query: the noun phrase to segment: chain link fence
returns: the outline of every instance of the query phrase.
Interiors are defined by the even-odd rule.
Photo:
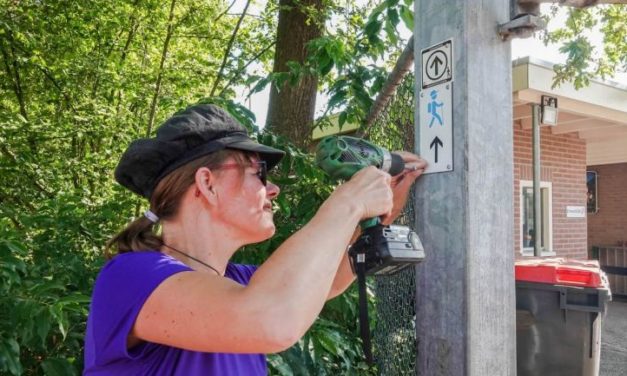
[[[373,335],[375,357],[380,374],[387,376],[401,376],[414,375],[416,367],[417,347],[415,320],[415,268],[409,267],[396,274],[389,276],[376,277],[374,281],[376,300],[376,314],[377,320]],[[377,116],[373,124],[369,129],[367,137],[373,142],[390,150],[414,150],[414,111],[415,107],[414,86],[414,75],[410,73],[404,76],[392,97]],[[412,192],[407,205],[396,223],[408,226],[415,230],[414,196]]]

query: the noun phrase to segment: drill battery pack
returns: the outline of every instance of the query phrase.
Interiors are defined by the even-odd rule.
[[[349,250],[349,254],[351,259],[353,269],[355,272],[357,263],[365,263],[365,275],[391,275],[410,265],[420,263],[425,257],[424,249],[420,240],[417,234],[407,226],[394,225],[386,226],[379,224],[375,226],[367,228]]]

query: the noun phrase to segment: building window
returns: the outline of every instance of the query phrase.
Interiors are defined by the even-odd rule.
[[[552,244],[552,184],[549,182],[540,182],[540,212],[541,212],[539,225],[535,226],[533,214],[533,182],[529,181],[520,181],[521,229],[521,253],[526,256],[533,256],[534,250],[534,238],[536,235],[536,227],[540,242],[542,254],[544,256],[554,255]]]
[[[586,175],[587,187],[587,213],[595,213],[598,211],[597,190],[597,172],[593,171],[587,171]]]

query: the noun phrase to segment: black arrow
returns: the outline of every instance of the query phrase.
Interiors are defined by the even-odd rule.
[[[430,68],[435,68],[435,77],[436,77],[440,76],[438,75],[439,65],[443,64],[443,61],[436,55],[434,59],[430,65]]]
[[[443,148],[443,144],[441,140],[436,136],[432,141],[430,144],[430,149],[434,148],[435,145],[435,163],[439,162],[438,161],[438,145]]]

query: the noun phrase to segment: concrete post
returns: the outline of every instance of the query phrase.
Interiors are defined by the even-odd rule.
[[[510,45],[497,36],[497,25],[509,21],[509,0],[470,1],[466,0],[415,0],[415,61],[418,93],[421,89],[421,50],[448,39],[453,38],[453,171],[428,174],[418,180],[416,191],[416,224],[427,254],[426,260],[417,268],[417,294],[416,299],[418,351],[417,358],[417,373],[424,376],[452,375],[492,376],[516,375],[514,254],[513,245],[513,142]],[[420,129],[419,125],[416,132],[419,146]],[[420,119],[418,108],[415,118]],[[428,150],[418,151],[425,155]]]

